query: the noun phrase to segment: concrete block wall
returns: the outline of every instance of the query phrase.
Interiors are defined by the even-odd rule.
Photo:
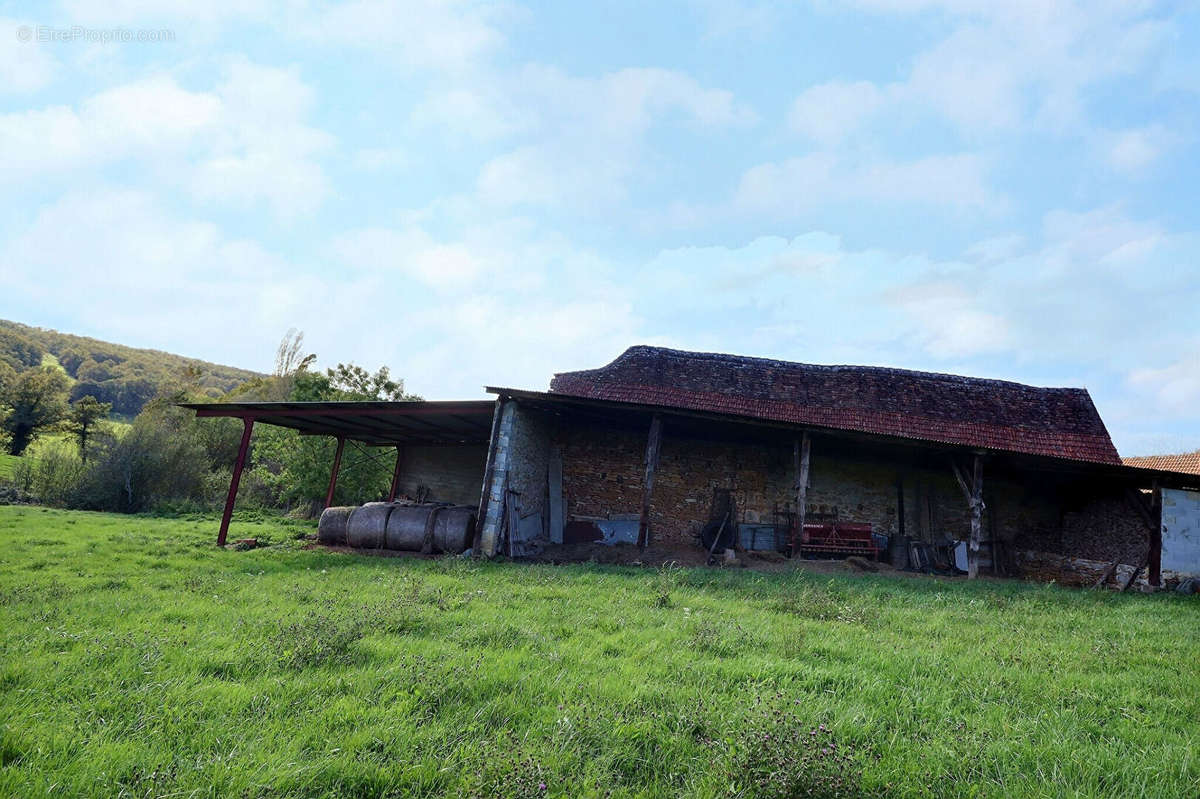
[[[479,530],[479,542],[484,554],[495,554],[503,524],[503,517],[506,487],[520,493],[521,514],[527,515],[531,512],[546,512],[545,503],[552,422],[546,414],[520,405],[514,399],[500,401],[497,413],[495,449],[492,453],[492,472],[490,484],[485,486],[487,505]]]
[[[415,498],[422,488],[428,489],[430,500],[477,506],[482,488],[487,452],[487,445],[464,445],[460,446],[408,446],[404,448],[398,494]]]

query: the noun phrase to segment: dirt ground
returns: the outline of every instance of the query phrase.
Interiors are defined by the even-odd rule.
[[[682,566],[695,567],[704,566],[707,560],[707,552],[698,546],[677,545],[673,546],[651,546],[643,550],[632,544],[605,545],[594,543],[545,546],[538,555],[530,559],[538,562],[557,563],[590,562],[620,565],[637,565],[657,568],[672,563]],[[801,558],[787,558],[782,553],[766,552],[738,552],[736,562],[728,564],[718,555],[713,568],[744,568],[762,572],[783,572],[797,569],[820,574],[861,574],[868,571],[844,559],[813,560]],[[905,576],[928,576],[922,574],[897,570],[888,563],[871,561],[870,565],[877,567],[877,573]]]
[[[550,564],[591,563],[638,566],[657,568],[671,564],[683,567],[704,567],[708,552],[697,546],[678,545],[670,546],[651,546],[642,551],[636,545],[622,543],[611,545],[586,543],[544,546],[538,554],[520,560]],[[718,556],[712,567],[744,569],[767,573],[776,573],[797,570],[818,574],[854,574],[875,573],[906,577],[921,578],[935,576],[916,572],[897,570],[886,562],[869,562],[878,569],[865,569],[846,559],[823,559],[787,558],[782,553],[766,552],[739,552],[735,562],[728,563]],[[306,544],[305,549],[318,549],[349,554],[383,557],[428,559],[446,557],[446,554],[429,554],[407,551],[361,549],[343,546],[321,544],[314,539]],[[940,574],[943,579],[954,579]]]

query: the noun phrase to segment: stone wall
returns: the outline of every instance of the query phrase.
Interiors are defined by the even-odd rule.
[[[460,446],[408,446],[403,449],[399,487],[399,495],[414,498],[425,488],[431,501],[451,502],[455,504],[477,506],[480,497],[487,454],[487,445],[464,445]]]
[[[515,411],[514,423],[509,445],[509,488],[519,494],[520,515],[525,516],[535,513],[546,513],[548,463],[551,445],[552,420],[544,413],[518,404]]]
[[[1149,529],[1141,517],[1119,492],[1115,496],[1098,488],[1095,494],[1083,498],[1076,507],[1063,512],[1061,547],[1049,551],[1081,558],[1110,562],[1115,559],[1127,564],[1140,565],[1145,558],[1149,547]]]
[[[709,517],[715,489],[730,489],[741,521],[775,522],[778,514],[794,511],[792,437],[781,435],[777,442],[701,440],[673,434],[669,420],[665,425],[650,515],[652,541],[665,544],[689,544]],[[967,503],[947,463],[945,468],[923,467],[879,455],[858,455],[842,446],[835,451],[818,435],[813,437],[807,513],[835,514],[840,520],[870,523],[877,532],[893,536],[900,532],[899,496],[903,493],[904,534],[931,542],[966,538],[970,531]],[[1131,558],[1144,555],[1148,533],[1132,509],[1101,488],[1094,495],[1072,492],[1069,499],[1043,477],[1020,478],[990,473],[985,461],[983,536],[1030,549],[1112,561],[1119,551],[1131,550]],[[638,514],[642,493],[644,456],[648,431],[572,421],[553,430],[552,441],[562,450],[564,507],[567,519],[630,517]]]

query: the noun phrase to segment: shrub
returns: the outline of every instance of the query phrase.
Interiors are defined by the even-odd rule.
[[[126,512],[140,512],[150,509],[157,502],[174,499],[202,499],[207,466],[203,448],[189,432],[189,421],[178,408],[164,407],[139,414],[125,435],[93,453],[80,482],[74,506],[86,509]]]
[[[85,468],[74,446],[61,441],[47,441],[39,448],[37,457],[23,457],[13,470],[13,484],[17,490],[31,496],[42,504],[61,507],[73,505]]]

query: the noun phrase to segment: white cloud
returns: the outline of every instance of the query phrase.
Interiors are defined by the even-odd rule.
[[[884,105],[885,97],[875,84],[864,81],[853,82],[833,81],[808,88],[795,99],[790,111],[788,121],[792,130],[824,144],[835,144],[855,131]]]
[[[1017,257],[1024,248],[1026,241],[1025,236],[1018,234],[1010,234],[990,238],[973,244],[967,248],[965,255],[969,259],[986,263],[992,263]]]
[[[61,0],[62,7],[70,22],[105,28],[119,27],[153,27],[164,24],[179,24],[211,26],[247,19],[267,19],[276,11],[279,4],[276,0],[242,0],[236,3],[209,3],[190,0],[107,0],[103,3],[92,0]]]
[[[18,307],[53,305],[67,295],[82,299],[74,305],[73,319],[79,328],[104,334],[109,339],[133,343],[163,342],[182,352],[196,352],[200,336],[212,337],[241,363],[252,364],[258,359],[239,342],[256,341],[256,347],[273,340],[292,318],[289,303],[280,303],[276,285],[304,285],[304,280],[292,274],[286,263],[250,240],[228,238],[213,224],[178,219],[166,213],[160,199],[144,192],[112,189],[67,195],[40,212],[22,233],[2,247],[0,261],[5,264],[6,304],[12,314]],[[188,347],[185,335],[196,337]]]
[[[949,122],[973,138],[988,137],[1029,126],[1061,133],[1089,129],[1083,102],[1085,90],[1106,79],[1135,72],[1152,64],[1170,35],[1170,25],[1156,18],[1154,2],[1106,2],[1082,4],[1069,0],[1035,0],[1005,3],[965,0],[853,0],[847,4],[880,13],[905,14],[935,12],[951,24],[951,31],[933,46],[917,54],[905,78],[884,84],[834,81],[809,88],[796,99],[791,116],[793,129],[818,141],[831,142],[850,135],[875,120],[905,120],[923,111]],[[1127,154],[1136,160],[1136,149]]]
[[[127,159],[137,159],[162,181],[180,186],[202,201],[231,202],[250,207],[261,202],[283,217],[312,212],[330,190],[316,157],[332,145],[331,137],[303,122],[313,101],[312,92],[293,72],[237,60],[229,63],[224,81],[212,91],[191,91],[180,86],[172,77],[160,74],[108,89],[83,101],[78,108],[55,106],[0,115],[0,169],[13,179],[54,176],[77,178],[80,173]]]
[[[609,207],[625,198],[627,185],[645,156],[643,149],[645,134],[655,125],[680,118],[695,129],[724,128],[753,124],[757,119],[752,110],[737,102],[730,91],[704,87],[687,74],[655,68],[627,68],[595,78],[578,78],[552,68],[528,66],[512,79],[492,89],[498,93],[493,105],[512,107],[511,126],[529,132],[525,144],[491,159],[481,170],[476,189],[486,203],[501,206],[525,204],[570,205],[580,208]]]
[[[1009,322],[1001,314],[987,310],[959,283],[942,280],[911,285],[894,292],[892,300],[908,313],[917,329],[917,335],[921,345],[926,351],[938,358],[961,358],[1005,351],[1013,345]]]
[[[368,147],[358,150],[354,156],[354,163],[358,168],[371,171],[378,170],[397,170],[406,168],[411,165],[412,161],[407,151],[398,147],[386,147],[372,148]]]
[[[1120,172],[1133,176],[1140,176],[1160,158],[1173,142],[1173,136],[1159,124],[1109,133],[1104,138],[1105,157],[1112,168]]]
[[[445,90],[436,89],[415,107],[411,115],[412,121],[419,127],[453,132],[466,138],[485,141],[495,139],[521,131],[527,122],[520,117],[519,113],[494,90],[488,91],[471,88],[458,87]]]
[[[827,152],[752,167],[743,174],[735,195],[735,205],[744,210],[786,216],[829,204],[862,201],[902,205],[913,204],[993,211],[1003,208],[1003,201],[987,187],[985,160],[970,154],[934,156],[909,162],[878,162],[858,163]]]
[[[383,228],[366,228],[345,233],[336,239],[330,254],[353,270],[391,279],[415,278],[430,289],[453,290],[470,284],[478,278],[484,266],[484,260],[462,243],[443,244],[435,241],[418,227],[399,230]]]
[[[1189,351],[1185,348],[1176,360],[1160,368],[1148,368],[1133,370],[1128,377],[1129,384],[1139,391],[1152,397],[1160,410],[1173,415],[1194,417],[1200,407],[1200,347],[1194,347]]]
[[[507,13],[505,6],[467,0],[353,0],[344,3],[328,2],[302,3],[288,9],[286,30],[319,45],[337,49],[351,48],[371,51],[379,58],[407,69],[426,69],[450,72],[461,72],[474,69],[504,44],[504,36],[498,25],[499,19]]]
[[[42,89],[52,81],[58,69],[58,63],[48,49],[33,41],[21,41],[17,32],[23,27],[31,32],[36,25],[28,20],[18,20],[0,17],[0,93],[15,94],[27,94]]]

